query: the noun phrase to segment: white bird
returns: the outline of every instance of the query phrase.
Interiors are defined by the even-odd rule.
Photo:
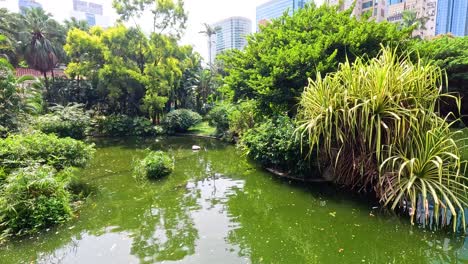
[[[192,150],[199,150],[202,148],[200,146],[194,145],[192,146]]]

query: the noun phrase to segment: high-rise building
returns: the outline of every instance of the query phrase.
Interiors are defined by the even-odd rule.
[[[90,26],[98,25],[105,27],[109,26],[109,17],[104,16],[104,12],[103,5],[93,2],[89,2],[78,0],[73,0],[73,8],[71,16],[79,20],[83,20],[87,21]]]
[[[355,0],[357,1],[351,0],[326,0],[325,3],[329,5],[335,5],[339,6],[339,10],[345,10],[351,8],[354,3],[355,3],[352,15],[359,17],[365,15],[379,22],[385,20],[386,14],[385,9],[386,11],[386,4],[385,0]]]
[[[24,13],[24,10],[31,8],[42,8],[42,5],[34,0],[19,0],[18,2],[18,6],[21,13]]]
[[[436,26],[437,0],[390,0],[387,8],[387,12],[386,17],[389,22],[398,23],[403,23],[403,12],[408,11],[416,13],[416,18],[424,22],[424,26],[420,28],[415,30],[413,33],[414,36],[427,37],[435,36]]]
[[[304,7],[306,3],[311,0],[271,0],[261,5],[257,6],[256,11],[256,26],[258,31],[260,25],[264,25],[268,23],[272,19],[277,18],[281,16],[287,11],[290,16],[299,9]]]
[[[216,33],[214,37],[214,41],[211,46],[210,54],[211,62],[212,63],[216,56],[218,54],[226,50],[233,49],[237,49],[242,50],[247,44],[246,36],[252,33],[252,23],[250,19],[242,17],[231,17],[215,23],[210,26],[214,28]]]
[[[468,0],[438,0],[437,9],[436,34],[443,34],[450,33],[457,36],[468,36]]]

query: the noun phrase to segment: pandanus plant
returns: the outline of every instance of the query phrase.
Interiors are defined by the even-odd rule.
[[[412,223],[416,214],[422,214],[427,218],[431,217],[439,227],[448,224],[447,217],[450,213],[454,229],[457,225],[457,220],[460,213],[464,228],[464,209],[468,207],[468,180],[463,174],[459,148],[448,120],[452,115],[442,118],[438,113],[438,103],[442,97],[450,97],[459,102],[459,98],[442,91],[444,73],[440,68],[428,63],[412,62],[408,53],[398,57],[396,50],[384,47],[379,57],[370,60],[358,59],[353,63],[349,62],[342,63],[337,72],[323,77],[318,73],[315,81],[311,80],[301,97],[298,117],[300,125],[296,132],[306,138],[311,150],[315,149],[321,157],[326,156],[337,183],[361,190],[373,190],[384,205],[389,205],[391,209],[409,209]],[[429,214],[429,206],[434,207],[433,214]]]

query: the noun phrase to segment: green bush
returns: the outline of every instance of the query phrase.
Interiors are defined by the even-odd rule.
[[[300,140],[296,139],[295,134],[296,125],[291,119],[285,116],[280,116],[272,120],[269,120],[247,131],[241,139],[241,145],[246,152],[247,156],[260,163],[262,166],[279,170],[297,175],[304,175],[310,171],[310,163],[301,152]]]
[[[133,130],[132,135],[139,136],[153,136],[163,134],[164,130],[161,126],[155,126],[149,119],[142,117],[137,117],[133,119],[133,127],[132,125]]]
[[[99,136],[127,136],[131,134],[130,132],[132,128],[133,121],[130,116],[124,115],[111,115],[109,116],[101,116],[95,117],[92,121],[92,134]]]
[[[229,121],[229,131],[234,135],[238,136],[244,134],[248,130],[254,127],[255,123],[256,113],[256,104],[254,100],[247,100],[249,101],[244,101],[240,103],[233,108],[231,112],[228,113]]]
[[[187,109],[179,109],[171,112],[167,114],[163,122],[164,126],[169,133],[178,132],[186,132],[190,127],[199,123],[202,121],[202,117],[197,113]]]
[[[234,108],[235,107],[231,104],[227,103],[222,103],[217,105],[210,111],[206,117],[210,125],[215,127],[216,128],[216,132],[219,136],[220,135],[226,134],[229,130],[229,114]]]
[[[12,169],[26,166],[32,163],[46,164],[54,167],[57,169],[62,169],[66,167],[84,167],[91,158],[94,151],[93,145],[89,145],[77,140],[69,138],[59,138],[53,134],[34,133],[36,134],[24,135],[19,134],[10,136],[4,139],[0,139],[0,167],[4,167],[11,170]]]
[[[77,139],[81,139],[85,138],[87,130],[90,124],[90,118],[88,114],[83,110],[83,105],[77,104],[70,104],[66,106],[58,105],[50,108],[51,113],[38,117],[36,121],[36,127],[41,131],[48,134],[53,133],[60,137],[69,137]]]
[[[153,125],[149,119],[143,117],[139,117],[133,118],[126,115],[111,115],[109,116],[98,116],[92,120],[92,127],[91,132],[93,135],[100,136],[118,137],[121,136],[154,136],[163,133],[163,129],[159,126]]]
[[[161,151],[153,151],[148,154],[145,158],[137,163],[134,170],[134,174],[135,178],[139,179],[143,178],[154,179],[159,179],[163,177],[167,176],[171,174],[174,168],[173,160],[166,154]]]
[[[1,192],[0,199],[0,232],[2,237],[13,235],[23,235],[65,222],[72,216],[72,211],[70,205],[70,197],[65,187],[70,178],[68,171],[58,172],[50,166],[33,166],[20,169],[9,175]]]

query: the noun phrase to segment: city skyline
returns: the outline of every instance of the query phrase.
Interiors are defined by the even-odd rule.
[[[311,0],[240,0],[236,1],[226,0],[185,0],[185,9],[188,14],[187,28],[179,43],[193,46],[196,51],[200,53],[207,64],[209,56],[207,37],[199,33],[203,28],[203,24],[206,23],[211,25],[217,22],[230,17],[239,16],[246,17],[252,21],[252,32],[255,32],[259,21],[259,16],[257,9],[271,2],[282,2],[289,1],[294,3],[294,6],[304,4],[301,2],[311,2]],[[419,0],[386,0],[385,7],[379,6],[379,17],[377,21],[388,20],[392,22],[398,22],[402,19],[401,12],[408,9],[425,10],[425,15],[432,14],[426,25],[427,30],[416,32],[420,35],[427,36],[449,32],[455,28],[447,28],[447,22],[443,22],[440,13],[437,19],[438,29],[436,31],[436,18],[434,12],[440,9],[436,2],[446,3],[457,2],[460,0],[436,0],[425,2],[427,6],[422,6],[418,4]],[[113,8],[110,0],[81,0],[80,2],[91,2],[102,8],[100,11],[106,19],[97,18],[101,14],[93,14],[89,15],[86,11],[79,15],[73,15],[78,18],[90,21],[104,26],[113,24],[118,17]],[[66,19],[68,19],[72,16],[73,4],[76,0],[35,0],[38,4],[42,5],[45,10],[53,15],[55,19],[61,22]],[[19,1],[28,2],[32,0],[0,0],[0,7],[6,7],[12,11],[19,12]],[[145,32],[150,33],[151,17],[147,14],[136,20],[138,24],[141,26]],[[369,2],[377,2],[374,0],[357,0],[361,7],[354,13],[359,15],[363,11],[368,9],[361,8]],[[468,23],[465,15],[465,30],[459,29],[463,26],[456,27],[458,31],[454,32],[455,35],[463,35],[468,33]],[[339,0],[316,0],[315,3],[319,5],[325,2],[331,4],[338,4]],[[464,19],[459,13],[466,9],[456,11],[458,22]],[[344,1],[344,8],[348,7],[350,1]],[[382,8],[385,8],[385,16],[382,20]],[[446,28],[442,31],[443,23],[445,23]],[[134,23],[126,23],[131,27]],[[216,9],[216,13],[211,11]],[[446,16],[445,21],[449,20]]]

